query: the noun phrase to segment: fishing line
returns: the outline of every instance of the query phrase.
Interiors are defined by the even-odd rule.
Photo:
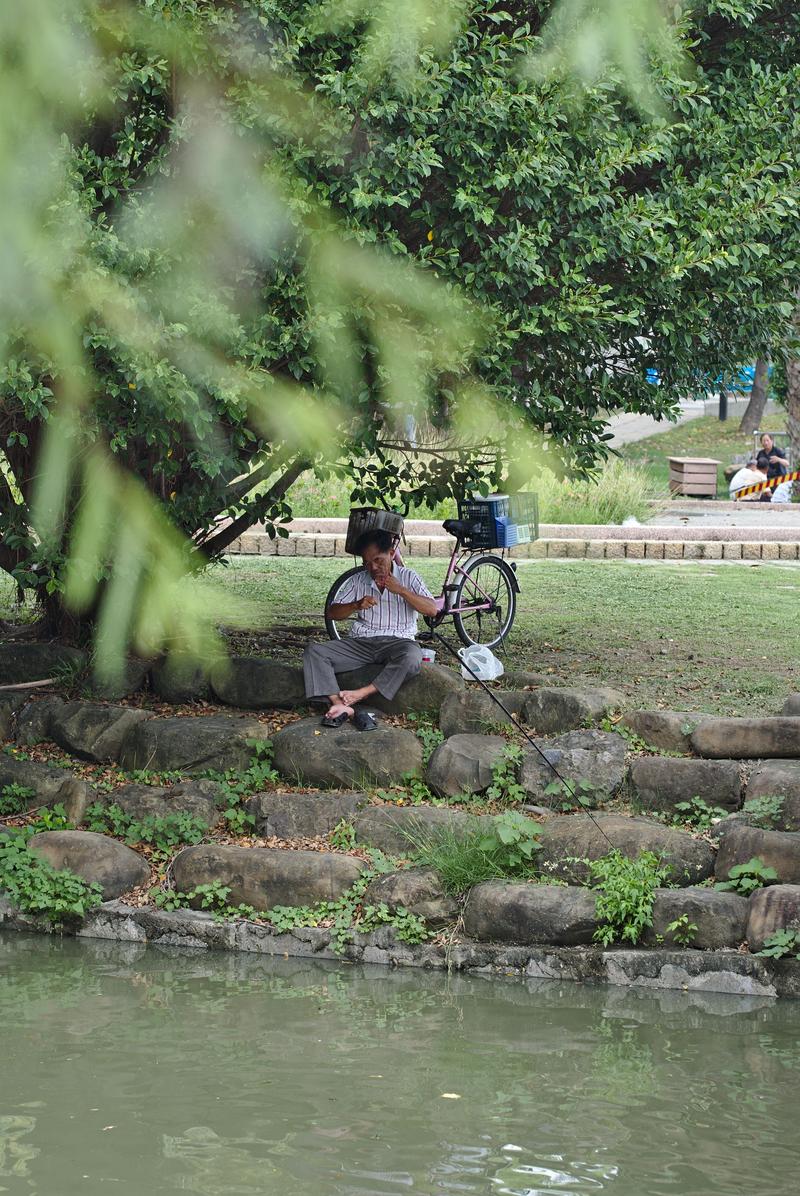
[[[482,688],[496,705],[501,709],[512,724],[526,739],[557,778],[572,801],[574,805],[586,813],[612,848],[616,850],[616,846],[589,809],[582,805],[571,782],[567,781],[528,732],[497,696],[470,666],[444,638],[438,631],[431,630],[423,637],[435,639],[442,645]]]

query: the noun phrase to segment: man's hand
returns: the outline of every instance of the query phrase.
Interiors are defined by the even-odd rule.
[[[381,588],[397,594],[405,593],[405,589],[397,579],[395,575],[390,573],[384,577],[376,579],[376,584]]]
[[[366,595],[356,603],[356,609],[361,610],[367,610],[377,605],[378,601],[374,596]]]

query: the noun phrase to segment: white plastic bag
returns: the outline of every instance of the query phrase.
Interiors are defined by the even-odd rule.
[[[462,662],[461,674],[465,679],[470,680],[478,679],[484,681],[494,680],[504,675],[504,665],[486,646],[472,645],[458,649],[458,654]],[[468,665],[471,673],[464,665]]]

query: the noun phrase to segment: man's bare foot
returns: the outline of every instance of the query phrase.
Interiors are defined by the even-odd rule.
[[[354,714],[354,711],[350,705],[340,701],[333,703],[332,704],[326,713],[326,717],[334,718],[344,713],[348,718],[352,718]]]
[[[339,699],[345,706],[352,706],[368,697],[373,695],[376,691],[374,686],[368,685],[360,689],[341,691],[339,695]]]

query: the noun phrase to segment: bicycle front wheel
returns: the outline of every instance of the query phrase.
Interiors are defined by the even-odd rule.
[[[354,567],[338,577],[329,590],[325,603],[324,611],[327,612],[331,605],[339,600],[337,596],[349,579],[362,570],[358,567]],[[331,640],[339,640],[343,637],[339,625],[325,613],[325,624],[328,635]]]
[[[516,607],[516,591],[506,565],[493,555],[471,557],[463,567],[455,596],[453,619],[456,632],[464,645],[478,645],[493,648],[501,644],[510,631],[514,620]]]

